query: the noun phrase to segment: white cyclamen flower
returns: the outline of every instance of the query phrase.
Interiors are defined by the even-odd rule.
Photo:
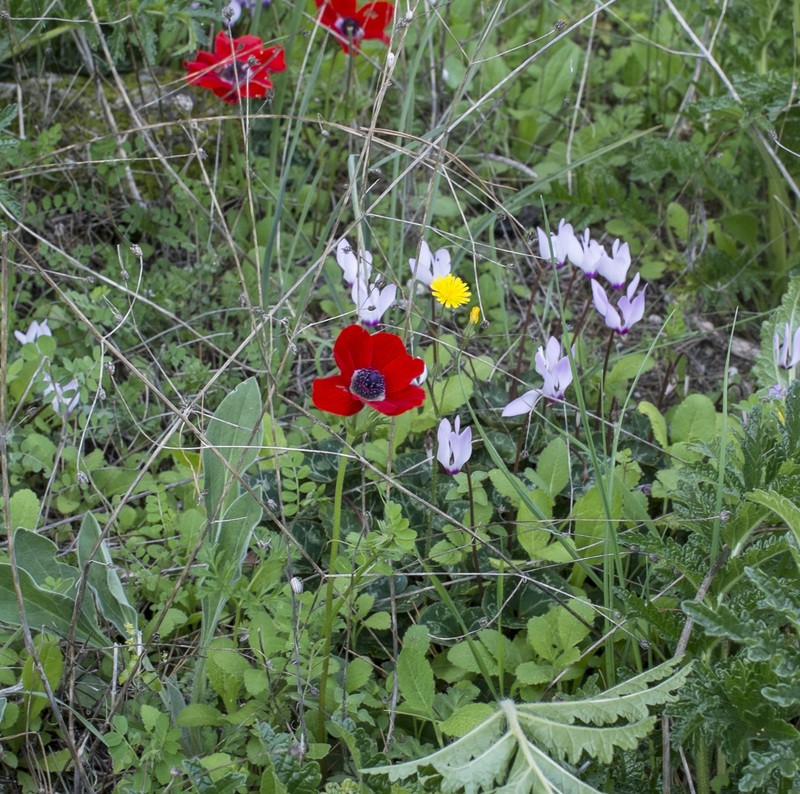
[[[524,414],[531,412],[541,397],[545,397],[552,402],[563,400],[566,389],[571,383],[573,379],[569,356],[561,356],[561,344],[557,338],[550,337],[545,348],[540,346],[535,357],[535,367],[538,374],[542,377],[544,382],[542,387],[528,391],[520,397],[512,401],[503,409],[502,416],[506,417]]]
[[[28,330],[24,335],[21,331],[15,331],[14,334],[17,340],[22,344],[34,342],[40,337],[45,336],[53,336],[48,326],[48,322],[46,319],[41,322],[33,321]]]
[[[603,247],[594,240],[590,240],[590,231],[587,227],[584,232],[583,237],[579,242],[578,247],[571,247],[568,253],[569,261],[583,271],[587,278],[594,278],[597,274],[600,260],[607,255]]]
[[[553,261],[558,269],[562,268],[569,257],[571,261],[582,259],[581,245],[574,233],[572,225],[562,218],[559,224],[557,232],[548,235],[544,229],[537,228],[540,257],[547,261]]]
[[[631,261],[630,251],[628,242],[620,245],[620,240],[616,239],[612,245],[612,252],[610,256],[604,250],[600,259],[597,265],[598,274],[607,280],[614,289],[622,289],[625,285],[627,274],[630,267]]]
[[[776,331],[773,338],[775,358],[777,365],[784,369],[788,370],[794,368],[800,361],[800,326],[793,334],[790,326],[787,322],[784,327],[784,337],[782,341],[780,334]]]
[[[64,413],[65,418],[68,417],[77,405],[80,399],[79,385],[76,379],[73,379],[63,386],[53,382],[49,375],[44,374],[43,378],[48,385],[42,394],[46,399],[50,394],[54,395],[50,405],[55,413]]]
[[[342,269],[345,282],[352,287],[358,279],[368,283],[371,275],[373,257],[369,251],[363,251],[357,254],[346,238],[342,238],[336,246],[336,257],[338,265]]]
[[[393,283],[380,289],[374,285],[370,285],[358,278],[351,288],[351,296],[354,303],[360,320],[365,326],[373,327],[379,324],[383,315],[393,303],[396,297],[397,287]]]
[[[451,268],[451,258],[449,253],[445,248],[438,249],[434,255],[427,243],[423,240],[420,245],[419,259],[409,258],[409,264],[413,276],[428,287],[434,279],[450,274]]]
[[[596,280],[592,280],[593,301],[596,309],[604,319],[606,325],[616,332],[622,335],[626,334],[635,323],[641,320],[644,314],[646,285],[634,296],[640,280],[640,274],[637,274],[628,286],[625,294],[620,298],[616,308],[608,297],[606,292]]]
[[[460,433],[460,417],[457,416],[454,421],[453,429],[448,418],[443,418],[440,423],[437,434],[438,440],[437,458],[447,473],[451,475],[457,474],[469,459],[472,452],[472,429],[468,427]]]

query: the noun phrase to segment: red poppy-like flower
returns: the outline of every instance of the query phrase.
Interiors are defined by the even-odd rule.
[[[424,403],[425,391],[410,382],[422,374],[425,366],[423,360],[409,355],[401,339],[394,334],[383,332],[371,334],[358,325],[350,325],[342,330],[334,343],[333,354],[341,374],[315,379],[312,386],[312,402],[318,409],[342,416],[357,414],[366,404],[388,417],[398,415]]]
[[[262,38],[246,35],[234,39],[227,32],[221,31],[216,36],[213,53],[200,50],[194,61],[184,62],[184,66],[189,72],[185,78],[188,82],[211,90],[217,96],[230,104],[236,104],[239,98],[263,98],[273,85],[269,77],[270,73],[284,71],[286,67],[283,48],[279,47],[264,48]]]
[[[362,8],[357,10],[357,0],[315,0],[317,7],[321,9],[318,22],[330,29],[346,54],[350,52],[350,45],[358,51],[361,39],[378,39],[387,44],[391,41],[384,31],[393,18],[394,4],[387,2],[368,2]]]

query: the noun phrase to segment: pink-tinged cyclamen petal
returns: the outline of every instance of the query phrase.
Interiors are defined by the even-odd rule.
[[[543,394],[537,389],[533,389],[512,401],[503,408],[502,417],[508,417],[522,415],[532,411]]]

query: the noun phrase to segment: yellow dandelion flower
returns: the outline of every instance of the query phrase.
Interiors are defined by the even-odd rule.
[[[480,307],[476,306],[471,309],[470,314],[469,320],[471,324],[476,325],[480,322]]]
[[[446,307],[454,309],[463,305],[469,301],[471,293],[467,284],[459,277],[449,274],[447,275],[438,277],[432,280],[431,285],[431,290],[435,299]]]

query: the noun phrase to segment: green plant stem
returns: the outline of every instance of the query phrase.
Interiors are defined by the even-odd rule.
[[[469,528],[475,533],[475,523],[474,494],[471,473],[469,466],[465,463],[465,470],[468,490],[469,510]],[[483,583],[479,566],[477,544],[477,540],[474,535],[471,538],[471,547],[472,559],[478,583],[478,592],[481,599],[483,595]]]
[[[321,677],[319,689],[319,716],[317,728],[317,742],[324,742],[326,733],[325,724],[325,704],[331,653],[333,621],[335,616],[334,601],[334,579],[340,539],[343,489],[348,456],[344,453],[340,456],[335,487],[333,521],[331,536],[331,542],[325,598],[326,610],[323,640],[323,657]],[[345,448],[350,448],[354,440],[353,432],[348,432],[346,437]]]

